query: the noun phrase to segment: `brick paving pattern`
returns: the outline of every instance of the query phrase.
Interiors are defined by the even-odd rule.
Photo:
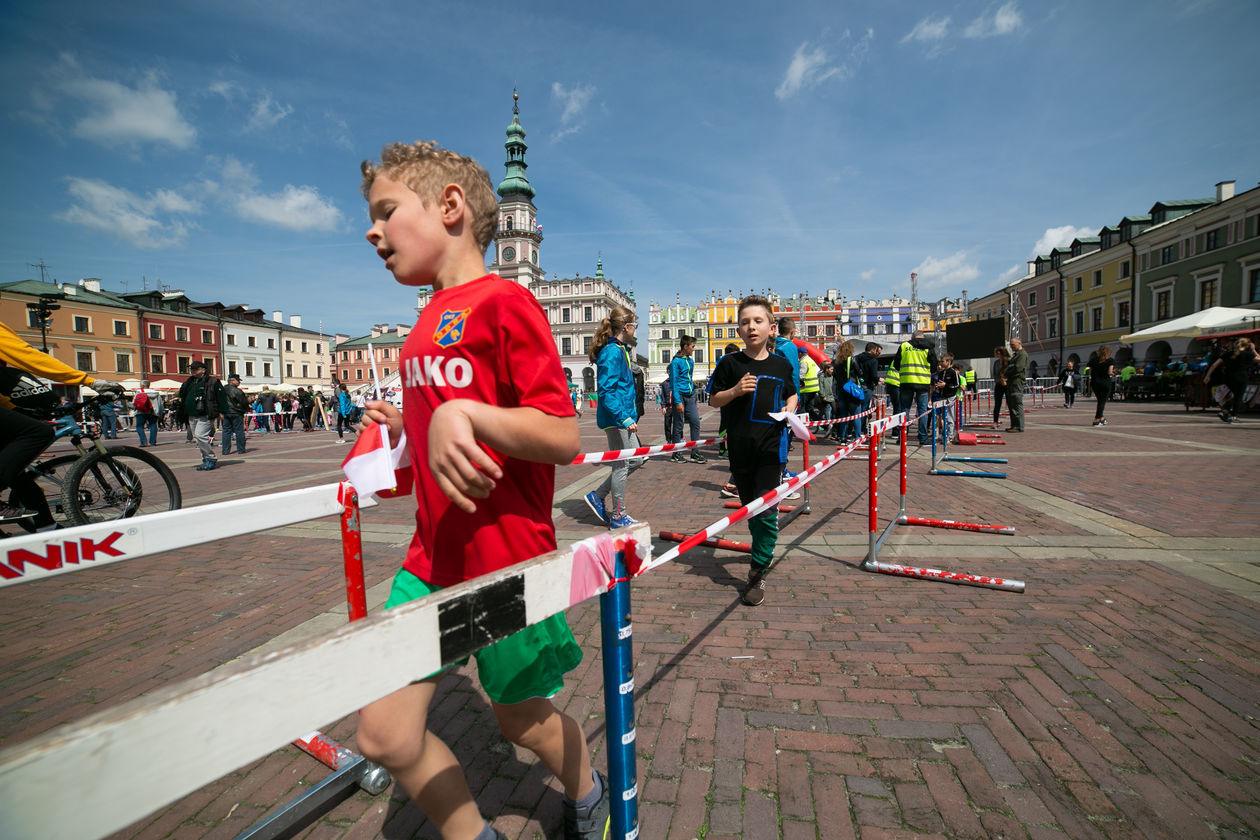
[[[908,510],[913,515],[1015,525],[1016,537],[901,527],[891,534],[880,559],[1024,579],[1025,595],[867,574],[856,568],[866,551],[866,460],[841,463],[811,485],[812,512],[785,528],[763,606],[749,609],[738,601],[746,560],[731,552],[699,548],[636,582],[633,589],[641,838],[696,838],[1215,838],[1260,837],[1260,531],[1248,479],[1260,465],[1260,426],[1251,419],[1234,427],[1167,403],[1115,404],[1107,428],[1090,428],[1091,404],[1029,411],[1028,433],[958,453],[1008,456],[1007,481],[928,476],[926,452],[911,452]],[[8,589],[0,602],[0,745],[5,746],[233,660],[282,634],[312,633],[318,618],[345,619],[336,522],[324,520]],[[444,680],[431,720],[464,763],[481,808],[512,839],[559,836],[559,799],[554,780],[500,737],[471,665]],[[228,775],[116,835],[143,838],[230,838],[328,774],[317,762],[288,747]],[[207,474],[195,472],[196,451],[169,433],[156,451],[176,468],[188,505],[333,481],[344,450],[327,432],[251,438],[252,451]],[[629,510],[658,530],[696,531],[726,513],[716,492],[725,479],[724,463],[674,464],[656,460],[630,479]],[[379,797],[355,794],[297,835],[312,838],[436,838],[424,817],[393,788]],[[557,702],[584,724],[599,767],[605,764],[598,605],[591,601],[568,612],[586,656]],[[368,584],[379,598],[409,536],[409,499],[364,512]],[[581,500],[608,468],[568,466],[557,471],[556,515],[561,544],[598,532]],[[881,467],[880,527],[897,512],[896,464],[886,457]],[[587,452],[605,445],[589,411],[582,423]],[[352,744],[353,716],[326,727],[331,736]],[[725,536],[747,540],[739,524]]]

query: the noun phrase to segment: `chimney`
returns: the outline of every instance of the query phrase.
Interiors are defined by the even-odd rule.
[[[399,324],[397,327],[397,334],[399,338],[403,338],[408,335],[412,328],[411,326],[407,325]]]
[[[101,280],[97,278],[84,278],[79,281],[79,284],[89,291],[99,293],[101,290]],[[1232,194],[1232,181],[1231,184],[1231,196]],[[1219,184],[1218,186],[1218,196],[1219,194]]]
[[[289,323],[291,327],[297,328],[301,328],[301,315],[291,315],[289,318]],[[279,318],[275,319],[279,321]]]
[[[370,337],[375,338],[380,336],[384,330],[384,325],[373,325],[370,332]]]
[[[271,320],[278,323],[283,323],[283,316],[281,310],[273,310]]]
[[[1216,202],[1219,203],[1233,198],[1235,194],[1235,186],[1236,182],[1232,180],[1220,182],[1216,184]]]

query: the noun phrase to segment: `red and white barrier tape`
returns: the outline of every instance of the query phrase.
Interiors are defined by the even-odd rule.
[[[611,451],[586,453],[578,456],[571,462],[572,465],[613,462],[639,457],[645,457],[677,450],[712,445],[719,442],[718,438],[667,444]]]

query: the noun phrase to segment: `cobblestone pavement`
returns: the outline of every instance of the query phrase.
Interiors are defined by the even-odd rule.
[[[957,454],[1009,457],[1004,481],[928,475],[928,452],[911,450],[907,507],[909,515],[1014,525],[1015,537],[897,526],[881,550],[880,559],[1025,579],[1024,595],[860,572],[867,544],[866,459],[841,462],[811,485],[811,512],[785,527],[764,605],[751,609],[738,602],[746,558],[701,547],[634,583],[640,828],[643,838],[1087,838],[1260,837],[1260,531],[1252,484],[1260,466],[1260,420],[1227,427],[1210,415],[1164,403],[1120,403],[1109,408],[1109,426],[1091,428],[1092,404],[1029,411],[1028,432]],[[0,745],[4,746],[239,658],[345,622],[337,523],[326,519],[3,590],[0,605]],[[559,799],[554,780],[502,739],[469,665],[444,681],[431,719],[464,762],[482,810],[511,838],[558,837]],[[328,773],[320,764],[287,747],[231,774],[116,835],[143,838],[230,838]],[[177,434],[164,434],[156,452],[175,467],[189,505],[334,481],[345,450],[328,432],[250,438],[250,451],[205,474],[192,470],[200,458]],[[716,491],[726,479],[723,462],[673,464],[657,459],[630,478],[629,510],[656,530],[697,531],[725,514]],[[394,789],[380,797],[354,794],[298,835],[311,838],[436,838],[422,815]],[[584,724],[599,767],[605,764],[597,603],[572,608],[568,617],[587,655],[557,702]],[[364,511],[369,598],[379,604],[410,534],[410,499]],[[602,479],[607,467],[558,469],[555,514],[561,545],[599,531],[580,498]],[[881,463],[880,528],[897,513],[897,471],[889,449]],[[585,451],[605,447],[590,411],[582,421]],[[325,729],[352,744],[353,716]],[[737,524],[726,536],[745,541],[748,530]],[[644,420],[651,442],[660,416]]]

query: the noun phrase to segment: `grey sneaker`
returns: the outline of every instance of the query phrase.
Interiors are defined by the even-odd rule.
[[[754,606],[762,604],[765,596],[765,579],[768,569],[757,566],[752,566],[749,572],[746,589],[742,597],[743,604]]]
[[[578,809],[566,798],[563,805],[564,817],[564,840],[607,840],[611,835],[610,810],[610,790],[607,778],[601,773],[595,771],[603,787],[603,792],[597,803],[588,809]]]

